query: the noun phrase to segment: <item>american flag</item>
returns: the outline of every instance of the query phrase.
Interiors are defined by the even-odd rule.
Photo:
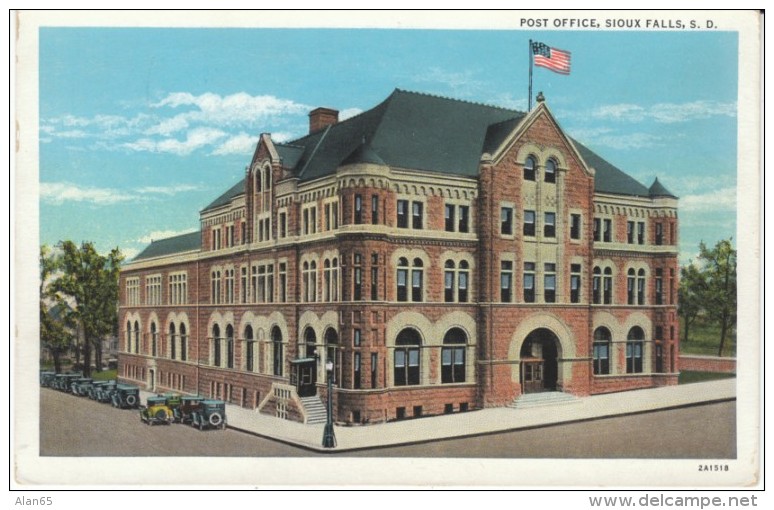
[[[534,65],[544,67],[561,74],[570,74],[570,65],[571,53],[567,51],[549,47],[545,43],[533,42],[532,47]]]

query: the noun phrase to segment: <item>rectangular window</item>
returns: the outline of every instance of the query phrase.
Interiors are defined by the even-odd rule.
[[[241,244],[246,244],[246,224],[243,220],[240,224],[240,240]]]
[[[595,242],[597,242],[601,241],[601,219],[599,218],[594,218],[593,223],[593,238]]]
[[[627,276],[627,304],[631,305],[635,305],[635,296],[636,278],[633,272],[629,272],[631,273]]]
[[[458,302],[464,303],[468,301],[468,272],[461,270],[458,274]]]
[[[378,207],[379,203],[379,197],[376,195],[372,195],[371,200],[371,223],[375,225],[379,223]]]
[[[354,353],[353,366],[353,389],[361,389],[361,353],[357,352]]]
[[[445,204],[445,231],[449,232],[453,232],[455,227],[455,206],[450,204]]]
[[[324,230],[327,231],[331,230],[331,204],[327,202],[324,206],[324,215],[325,217]]]
[[[461,346],[459,347],[442,347],[441,358],[441,383],[458,383],[465,382],[465,348]]]
[[[274,300],[274,265],[272,264],[267,265],[266,282],[266,298],[267,302],[272,303]]]
[[[660,267],[655,270],[656,275],[655,286],[655,305],[663,305],[663,271]]]
[[[362,267],[354,267],[354,281],[353,300],[358,301],[362,299]]]
[[[127,278],[126,283],[126,301],[127,305],[131,306],[135,306],[140,304],[140,280],[138,276],[134,278]]]
[[[630,342],[626,344],[626,351],[627,373],[642,373],[643,369],[643,344],[640,342]]]
[[[637,241],[639,245],[644,245],[645,243],[645,223],[643,222],[638,222],[637,225]]]
[[[579,240],[581,236],[581,214],[571,214],[570,219],[571,219],[570,232],[570,238],[574,240]]]
[[[593,346],[593,371],[595,375],[600,375],[609,374],[609,343],[595,343]]]
[[[309,233],[309,209],[304,209],[303,212],[303,231],[304,235],[308,235]]]
[[[397,200],[397,228],[408,228],[408,200]]]
[[[524,302],[531,303],[535,302],[535,262],[524,262],[523,287],[523,294]]]
[[[353,345],[358,348],[361,344],[362,340],[362,334],[360,329],[354,329],[353,332]]]
[[[509,207],[501,207],[501,235],[513,235],[513,209]]]
[[[544,217],[544,237],[549,238],[555,238],[555,212],[545,212]]]
[[[356,193],[355,197],[354,208],[354,224],[362,224],[362,195]]]
[[[501,272],[500,276],[501,284],[501,302],[508,303],[512,301],[513,264],[513,261],[501,261]]]
[[[524,217],[523,236],[535,236],[535,211],[529,210],[524,210]]]
[[[630,244],[634,244],[634,236],[635,222],[631,221],[627,221],[627,243]]]
[[[571,303],[580,303],[581,279],[581,264],[571,264],[570,289],[570,299]]]
[[[603,226],[604,224],[603,237],[603,241],[606,242],[611,242],[612,240],[612,220],[610,219],[604,219]]]
[[[659,222],[655,224],[655,244],[658,245],[662,245],[663,243],[663,223]]]
[[[279,212],[279,222],[280,238],[285,238],[287,235],[287,215],[285,212],[281,212],[280,214]]]
[[[372,267],[371,270],[370,293],[370,299],[375,302],[378,298],[378,267]]]
[[[371,388],[377,388],[378,360],[378,353],[371,353],[371,364],[370,368],[371,372]]]
[[[279,263],[279,298],[280,302],[287,302],[287,267],[286,263]]]
[[[549,303],[554,303],[556,300],[556,265],[553,263],[544,263],[544,302]]]
[[[423,204],[420,202],[412,202],[412,229],[423,229]]]
[[[469,232],[469,206],[458,206],[459,217],[458,220],[458,231],[464,233]]]
[[[317,232],[317,224],[316,207],[311,207],[310,210],[310,223],[311,221],[310,229],[310,233],[314,234],[315,233]],[[268,237],[268,230],[267,232],[267,239]]]

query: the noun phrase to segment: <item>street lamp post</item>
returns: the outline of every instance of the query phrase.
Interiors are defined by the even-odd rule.
[[[333,423],[333,362],[329,359],[326,363],[327,383],[327,416],[322,443],[323,448],[334,448],[336,445],[336,440],[334,432]]]

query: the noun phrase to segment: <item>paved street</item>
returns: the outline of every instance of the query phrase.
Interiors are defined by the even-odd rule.
[[[344,453],[353,457],[425,457],[550,458],[736,458],[735,402],[731,401],[642,414],[604,419],[468,438]],[[202,432],[184,425],[148,426],[141,422],[137,411],[114,409],[109,405],[41,388],[41,405],[40,450],[42,456],[215,456],[242,457],[299,457],[324,455],[293,446],[231,430]]]

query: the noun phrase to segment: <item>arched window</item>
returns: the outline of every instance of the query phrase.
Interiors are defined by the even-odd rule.
[[[176,349],[177,345],[176,331],[174,323],[170,323],[169,328],[170,355],[170,359],[176,359],[177,355]]]
[[[544,182],[552,183],[556,182],[556,170],[557,166],[555,160],[550,159],[546,162],[544,178]]]
[[[636,294],[635,290],[636,286],[636,276],[634,268],[630,268],[627,273],[627,302],[630,306],[635,304],[635,298]]]
[[[465,382],[466,363],[465,356],[467,337],[466,333],[460,328],[452,328],[444,335],[441,359],[441,383],[458,383]]]
[[[412,275],[412,302],[419,302],[423,301],[423,261],[419,258],[415,258],[413,262]]]
[[[611,333],[606,327],[599,327],[594,332],[593,355],[593,373],[596,375],[610,374],[610,366],[609,361],[610,357]]]
[[[397,276],[397,292],[396,290],[397,301],[402,302],[408,301],[408,294],[407,290],[408,282],[408,260],[402,256],[398,261]]]
[[[316,335],[314,331],[311,327],[307,327],[304,332],[305,352],[305,357],[310,358],[315,357],[317,347],[316,344]]]
[[[338,291],[339,287],[338,272],[338,259],[334,257],[332,261],[331,278],[331,301],[339,301],[339,295]]]
[[[213,361],[214,366],[221,366],[221,345],[220,330],[219,325],[215,324],[212,329],[213,351]]]
[[[451,260],[447,260],[444,265],[445,269],[444,276],[444,298],[445,302],[454,302],[455,274],[455,263]]]
[[[535,175],[536,161],[533,156],[528,156],[525,161],[524,166],[524,179],[527,180],[535,181]]]
[[[633,326],[630,330],[627,336],[626,353],[627,373],[643,373],[643,359],[644,331],[638,326]]]
[[[157,343],[158,337],[157,333],[156,324],[152,322],[150,326],[151,344],[151,355],[155,358],[157,355]]]
[[[181,361],[187,361],[187,337],[185,324],[180,323],[180,357]]]
[[[234,351],[234,333],[233,326],[228,325],[226,329],[227,358],[227,368],[234,368],[234,360],[235,356]]]
[[[600,267],[593,267],[593,304],[601,304],[601,296],[602,278],[601,271]]]
[[[340,379],[339,368],[340,368],[339,355],[339,350],[338,346],[339,342],[339,338],[337,332],[332,328],[328,328],[325,333],[324,337],[326,348],[326,362],[329,361],[333,363],[333,383],[335,384],[339,383]]]
[[[646,273],[644,269],[639,269],[638,273],[637,284],[637,305],[645,305],[645,283]]]
[[[131,323],[127,320],[126,327],[126,352],[132,353],[131,344]]]
[[[253,372],[255,369],[254,363],[255,355],[255,343],[253,337],[253,328],[248,324],[245,328],[244,335],[246,347],[246,370],[249,372]]]
[[[396,347],[394,353],[394,386],[415,385],[420,384],[420,352],[421,338],[418,332],[411,328],[406,328],[399,333],[396,339]]]
[[[324,296],[323,300],[326,302],[331,302],[331,265],[330,260],[326,259],[324,261],[323,276],[324,274],[324,286],[323,290]]]
[[[275,325],[272,329],[271,333],[273,352],[273,375],[278,376],[283,376],[283,351],[282,334],[280,328]]]
[[[612,304],[612,268],[608,267],[604,269],[604,288],[603,286],[604,295],[603,296],[604,304]]]
[[[459,262],[458,279],[458,302],[468,302],[468,293],[469,271],[469,263],[464,260]]]
[[[140,328],[139,323],[135,320],[134,327],[134,335],[135,347],[134,352],[139,354],[140,350]]]

